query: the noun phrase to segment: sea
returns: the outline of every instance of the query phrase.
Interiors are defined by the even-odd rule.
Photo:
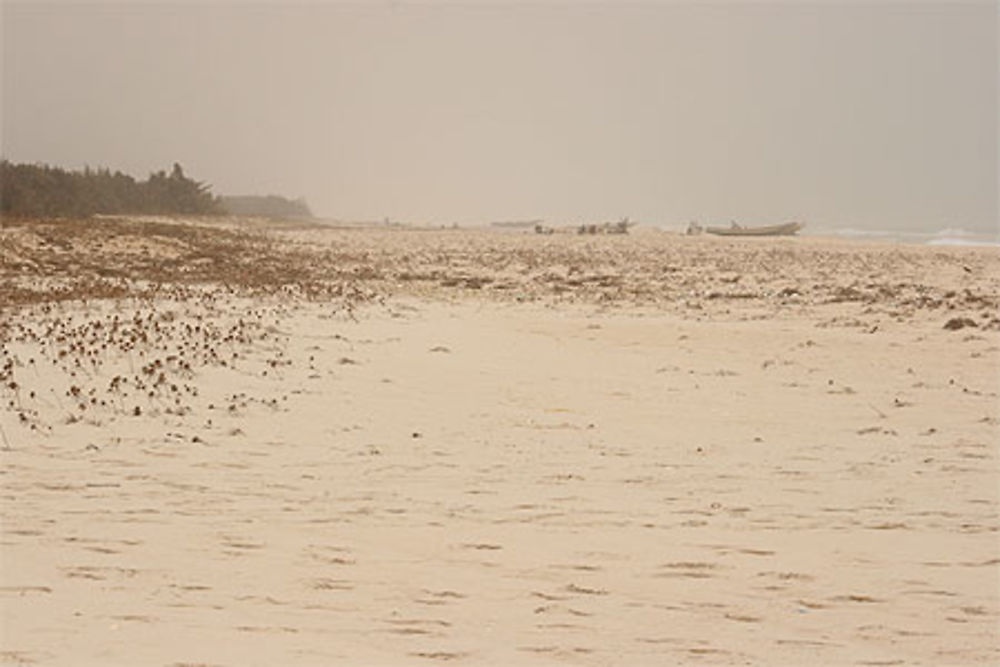
[[[1000,247],[1000,230],[991,234],[959,228],[947,228],[932,232],[926,232],[891,230],[871,230],[846,227],[842,228],[819,228],[807,226],[799,233],[805,236],[821,236],[863,240],[938,246],[977,246]]]

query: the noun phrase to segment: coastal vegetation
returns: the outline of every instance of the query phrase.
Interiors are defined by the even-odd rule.
[[[254,195],[246,195],[244,196],[221,196],[221,205],[230,215],[275,218],[312,218],[312,213],[306,201],[302,198],[293,200],[277,195],[258,196]]]
[[[96,214],[174,214],[187,215],[222,214],[226,212],[219,198],[211,193],[210,186],[186,176],[180,164],[175,163],[169,173],[163,170],[151,173],[146,180],[137,180],[128,174],[103,168],[72,171],[43,164],[17,164],[3,159],[0,163],[0,215],[7,217],[86,217]]]

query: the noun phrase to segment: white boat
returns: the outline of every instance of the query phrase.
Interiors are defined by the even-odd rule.
[[[778,236],[793,235],[803,228],[804,224],[797,222],[790,222],[776,225],[753,227],[744,227],[739,225],[734,222],[730,227],[706,227],[704,231],[711,234],[726,236]]]

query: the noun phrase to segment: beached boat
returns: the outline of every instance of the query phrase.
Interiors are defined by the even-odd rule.
[[[775,236],[794,235],[804,226],[798,222],[790,222],[782,224],[756,227],[744,227],[734,223],[729,227],[706,227],[705,232],[712,234],[726,236]]]

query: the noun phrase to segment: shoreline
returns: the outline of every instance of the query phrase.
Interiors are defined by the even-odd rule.
[[[473,295],[505,301],[544,301],[653,306],[677,310],[690,308],[712,311],[713,299],[731,308],[744,304],[775,309],[824,307],[849,302],[904,318],[928,313],[1000,307],[1000,253],[989,247],[916,246],[803,237],[763,239],[722,239],[662,234],[641,234],[601,237],[567,235],[545,236],[490,231],[444,230],[426,231],[304,228],[258,223],[246,230],[227,218],[193,220],[22,222],[0,233],[1,277],[30,303],[53,299],[51,285],[31,289],[40,281],[84,285],[68,296],[86,297],[88,289],[111,296],[199,285],[223,285],[251,293],[290,289],[318,299],[348,288],[368,296],[423,295],[463,298]],[[0,294],[0,303],[14,304],[16,295]]]

